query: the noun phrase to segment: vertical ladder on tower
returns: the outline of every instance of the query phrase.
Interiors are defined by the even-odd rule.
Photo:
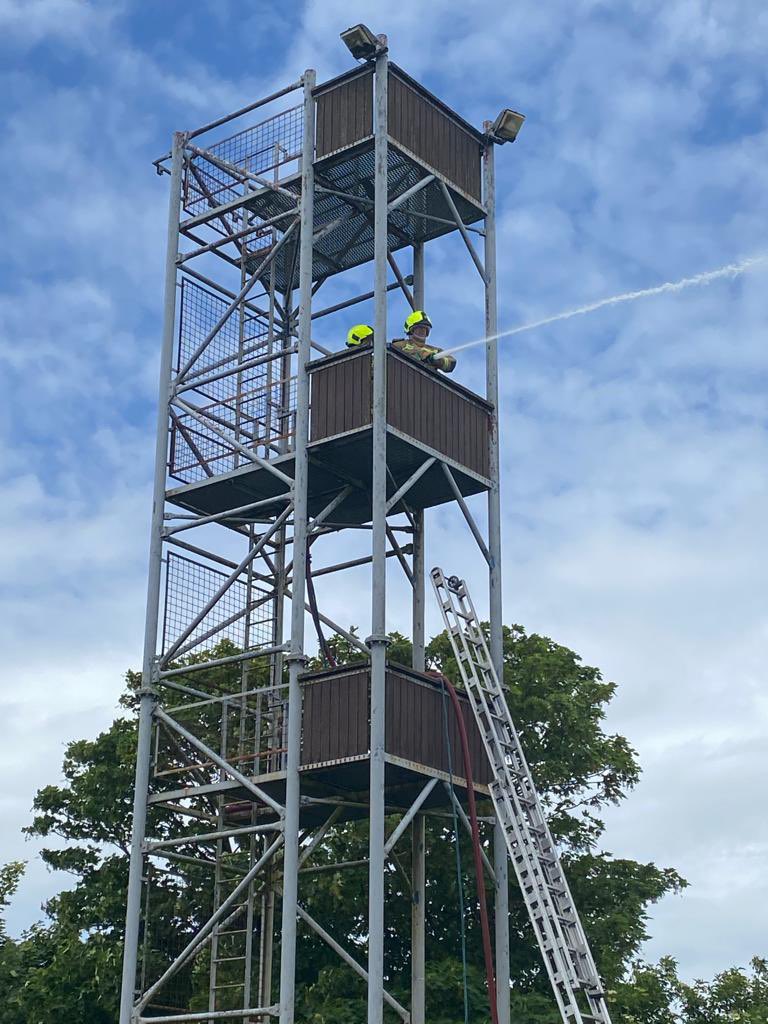
[[[564,1024],[611,1024],[602,985],[581,923],[519,739],[470,596],[463,581],[454,576],[446,578],[440,568],[431,571],[432,583],[462,678],[493,773],[490,790],[497,817],[503,829],[509,853],[555,995]]]
[[[229,913],[213,926],[210,943],[209,994],[208,1012],[233,1011],[250,1006],[254,920],[254,885],[253,881],[239,901],[232,906]],[[217,911],[238,885],[256,860],[256,834],[241,839],[217,838],[213,900],[213,912]],[[235,760],[242,764],[246,738],[244,718],[245,699],[241,698],[234,710],[227,700],[222,701],[220,725],[220,756],[228,760],[230,739],[230,711],[239,711],[239,741],[235,749],[242,755]],[[226,793],[219,793],[218,798],[217,831],[222,832],[233,824],[232,813],[239,805],[227,803]],[[251,825],[256,825],[254,805],[250,801],[247,805]],[[226,780],[222,769],[218,774],[221,782]],[[248,676],[246,672],[242,683],[246,689]]]

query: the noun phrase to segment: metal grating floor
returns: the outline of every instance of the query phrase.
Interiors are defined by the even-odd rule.
[[[317,514],[346,483],[353,483],[354,490],[332,516],[333,522],[364,523],[371,519],[371,454],[372,434],[369,426],[332,439],[310,444],[309,501],[310,514]],[[257,466],[244,466],[229,473],[170,490],[166,496],[172,504],[203,516],[274,497],[275,505],[262,507],[258,514],[263,517],[276,514],[284,508],[285,487],[272,473]],[[390,430],[387,441],[388,493],[390,497],[423,462],[432,451]],[[405,502],[410,509],[423,509],[456,500],[439,465],[435,463],[408,492]],[[461,493],[467,496],[488,490],[490,482],[439,456],[451,466]],[[293,454],[276,459],[274,465],[292,477],[294,470]],[[391,510],[394,515],[404,509],[401,503]]]
[[[316,234],[327,228],[327,233],[315,241],[313,281],[319,280],[371,261],[374,257],[373,204],[374,159],[373,144],[371,139],[354,148],[318,161],[315,166],[316,186],[347,193],[359,198],[359,203],[318,190],[316,194],[314,226]],[[433,181],[412,196],[390,214],[389,249],[393,251],[438,237],[456,229],[451,213],[437,181]],[[428,176],[430,170],[390,142],[389,151],[390,198],[394,199]],[[269,273],[274,272],[277,289],[284,292],[290,287],[298,288],[298,238],[295,244],[288,242],[275,259],[274,270],[267,273],[263,280],[265,289],[269,284]],[[286,195],[265,189],[255,193],[247,205],[259,218],[266,220],[291,208],[291,202]],[[459,212],[465,223],[470,224],[483,219],[483,209],[447,183]],[[301,180],[297,175],[282,182],[280,187],[298,194]],[[254,271],[263,257],[256,252],[247,269]],[[417,215],[429,215],[451,223],[440,223]]]

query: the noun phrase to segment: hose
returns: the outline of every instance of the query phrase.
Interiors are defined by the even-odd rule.
[[[317,601],[311,569],[311,555],[308,543],[306,554],[306,585],[307,597],[321,653],[331,668],[338,666],[323,631],[318,609]]]
[[[459,822],[456,806],[457,800],[452,798],[451,803],[455,849],[456,873],[462,972],[464,1024],[470,1024],[470,1007],[467,962],[466,919]],[[444,734],[446,745],[450,791],[454,795],[454,778],[451,740],[448,721],[447,694],[447,688],[443,685],[441,703]]]
[[[464,764],[468,801],[477,891],[480,913],[482,940],[492,1024],[499,1024],[496,994],[495,972],[494,968],[489,925],[480,838],[468,737],[460,702],[455,686],[441,673],[431,673],[442,682],[451,699],[458,727]]]

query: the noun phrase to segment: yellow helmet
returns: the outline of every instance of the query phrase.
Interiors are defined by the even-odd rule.
[[[420,324],[424,324],[430,328],[432,327],[431,321],[426,313],[422,310],[415,310],[405,319],[404,328],[407,334],[410,334],[414,327]]]
[[[365,324],[359,324],[354,326],[348,331],[346,343],[347,347],[352,348],[358,347],[364,344],[372,338],[374,333],[373,328]]]

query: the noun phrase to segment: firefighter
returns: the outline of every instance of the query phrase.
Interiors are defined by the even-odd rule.
[[[348,332],[346,342],[347,349],[355,349],[372,344],[374,332],[371,326],[364,324],[359,324],[352,327]]]
[[[443,355],[438,347],[428,344],[427,341],[432,325],[428,316],[423,310],[415,310],[406,318],[404,326],[407,338],[395,339],[392,343],[392,347],[423,363],[432,369],[450,373],[455,369],[456,359],[451,355]]]

